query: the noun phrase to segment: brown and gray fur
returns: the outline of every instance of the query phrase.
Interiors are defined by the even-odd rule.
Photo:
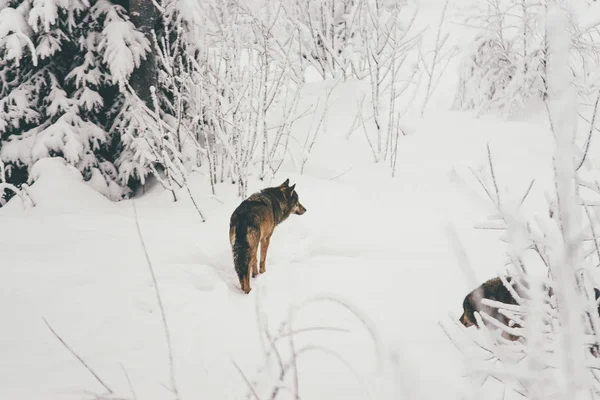
[[[480,312],[482,311],[494,318],[504,325],[509,326],[509,318],[499,312],[498,308],[489,306],[482,304],[481,300],[484,298],[499,302],[506,304],[514,305],[518,304],[510,292],[504,285],[499,277],[495,277],[485,282],[465,296],[463,303],[463,313],[458,320],[466,327],[477,326],[476,320],[474,314],[475,311]],[[510,276],[505,279],[521,298],[527,298],[527,285],[517,284],[515,280]],[[503,331],[502,337],[514,341],[520,338]],[[548,298],[553,297],[554,293],[553,289],[544,285],[544,289]],[[595,299],[596,303],[600,297],[600,290],[594,288]],[[600,315],[600,305],[597,305],[598,314]],[[519,327],[518,323],[513,325]]]
[[[229,237],[233,255],[235,269],[239,279],[242,291],[247,294],[251,291],[250,282],[250,274],[254,277],[258,274],[257,263],[258,248],[260,243],[260,274],[264,273],[266,269],[266,259],[271,237],[276,226],[287,219],[290,214],[303,215],[307,210],[299,201],[298,194],[295,190],[295,184],[290,187],[288,178],[281,186],[266,188],[252,195],[241,203],[233,213],[230,219]]]
[[[500,278],[496,277],[485,282],[465,296],[463,303],[463,313],[459,320],[465,327],[478,326],[473,312],[484,312],[491,317],[497,320],[504,325],[509,326],[509,319],[498,310],[498,308],[482,304],[481,300],[484,298],[506,304],[514,305],[518,304],[509,290],[504,285]],[[507,281],[519,296],[522,296],[520,288],[511,277],[506,277]],[[510,340],[515,340],[519,338],[504,332],[502,336]]]

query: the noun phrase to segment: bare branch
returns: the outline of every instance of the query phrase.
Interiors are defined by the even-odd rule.
[[[49,329],[52,333],[64,346],[72,355],[76,357],[79,361],[94,377],[108,392],[110,394],[114,393],[111,388],[100,379],[100,378],[74,350],[61,338],[48,322],[45,318],[41,317]]]
[[[600,91],[599,91],[595,102],[592,117],[590,124],[589,132],[588,137],[585,144],[584,153],[581,160],[579,164],[576,168],[577,172],[583,165],[587,156],[591,141],[595,127],[595,122],[597,114],[598,109],[598,105],[600,101]]]
[[[232,359],[232,362],[236,369],[240,374],[244,380],[246,384],[255,398],[257,400],[261,400],[257,393],[255,389],[246,376],[236,362]]]
[[[168,354],[170,369],[171,385],[172,385],[171,389],[174,393],[177,400],[181,399],[180,398],[176,384],[175,373],[174,360],[171,339],[165,311],[159,287],[146,245],[142,235],[134,199],[132,199],[132,203],[137,231],[144,253],[147,265],[153,281],[153,286],[159,307],[166,340],[168,349]]]

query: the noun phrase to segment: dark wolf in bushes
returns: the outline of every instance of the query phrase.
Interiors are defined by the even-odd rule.
[[[250,274],[254,277],[258,274],[257,263],[258,248],[260,243],[260,274],[264,273],[266,269],[266,259],[271,237],[276,226],[287,219],[290,214],[303,215],[307,210],[299,201],[299,197],[294,185],[290,186],[288,178],[283,184],[275,187],[266,188],[244,200],[235,210],[231,216],[230,223],[229,237],[233,255],[235,269],[239,279],[242,291],[247,294],[251,291],[250,282]]]
[[[509,326],[509,319],[498,310],[498,308],[482,304],[481,300],[486,299],[512,305],[518,304],[509,290],[504,285],[500,278],[496,277],[485,282],[465,296],[463,303],[463,313],[459,320],[465,327],[478,326],[473,312],[484,312],[504,325]],[[506,277],[506,280],[519,296],[523,296],[520,288],[511,277]],[[503,331],[502,336],[510,340],[515,340],[519,338],[504,332]]]
[[[482,299],[487,299],[505,304],[514,305],[518,304],[512,294],[505,286],[500,278],[496,277],[485,282],[466,295],[463,302],[463,313],[458,321],[466,327],[477,325],[474,312],[484,312],[504,325],[509,326],[510,319],[502,314],[498,308],[482,304]],[[511,276],[506,277],[507,282],[521,298],[527,299],[527,287],[519,283]],[[544,285],[544,289],[546,296],[546,301],[550,301],[554,294],[553,288]],[[594,287],[594,292],[598,314],[600,315],[600,305],[597,304],[600,297],[600,290]],[[506,339],[514,341],[520,338],[503,331],[502,336]],[[516,322],[514,327],[520,327]]]

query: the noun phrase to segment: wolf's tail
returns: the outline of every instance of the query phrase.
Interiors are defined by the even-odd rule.
[[[235,269],[241,282],[250,272],[250,246],[248,240],[248,225],[241,221],[235,227],[235,237],[232,249]]]

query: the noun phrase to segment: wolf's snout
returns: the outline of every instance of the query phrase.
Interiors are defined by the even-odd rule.
[[[296,211],[298,215],[302,215],[303,214],[307,211],[305,207],[299,203],[298,202],[297,210],[298,211]]]
[[[474,325],[474,323],[463,313],[460,318],[459,321],[462,325],[468,328],[469,327]]]

